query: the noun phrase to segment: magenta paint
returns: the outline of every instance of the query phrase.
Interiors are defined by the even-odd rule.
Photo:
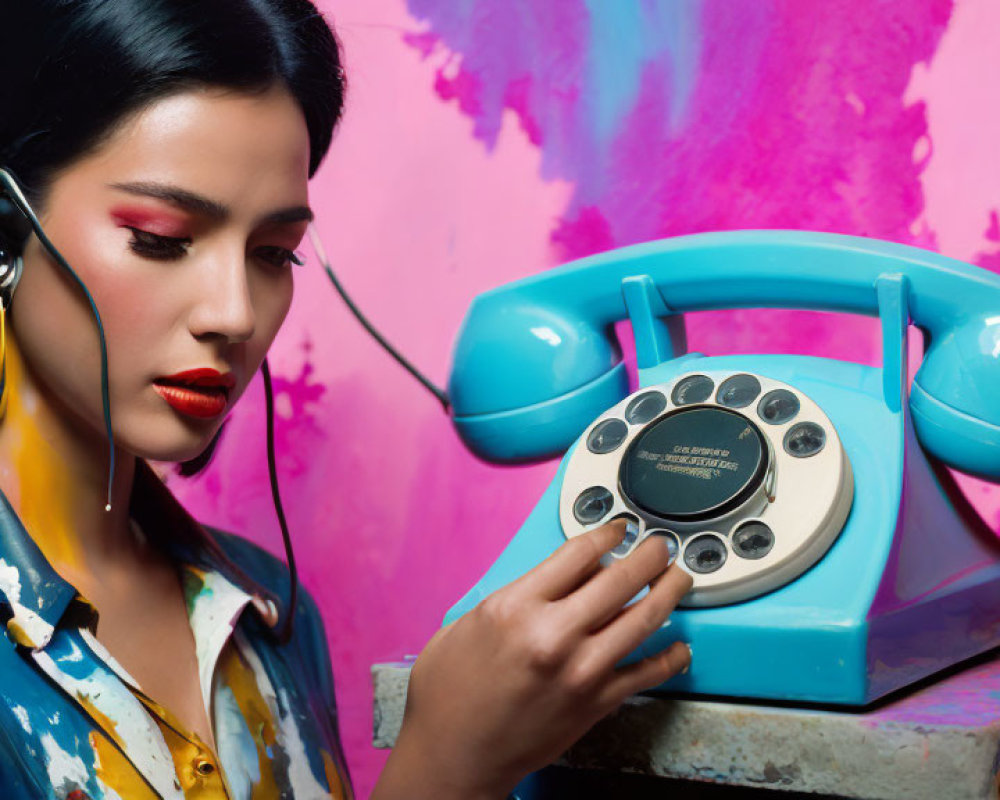
[[[324,0],[321,5],[339,28],[351,85],[345,122],[311,190],[320,229],[344,284],[384,333],[441,384],[446,380],[451,342],[472,296],[490,287],[552,267],[565,259],[647,239],[714,229],[789,227],[868,235],[929,247],[994,268],[1000,247],[994,234],[1000,182],[999,115],[973,85],[998,59],[984,32],[998,13],[979,0],[954,7],[946,0],[875,4],[857,0],[814,3],[706,0],[687,4],[588,4],[582,1]],[[554,472],[554,464],[515,469],[483,465],[464,451],[438,405],[375,346],[346,314],[313,260],[296,274],[297,294],[290,317],[270,355],[278,392],[279,469],[304,583],[316,597],[327,621],[347,751],[361,796],[366,795],[386,754],[372,750],[370,665],[420,651],[448,607],[486,570],[529,512]],[[280,553],[280,542],[267,489],[261,392],[256,384],[236,411],[212,468],[196,481],[171,483],[202,520],[245,534]],[[741,310],[690,315],[691,346],[710,353],[794,352],[878,362],[878,328],[871,320],[810,312]],[[691,12],[657,40],[628,44],[636,20],[603,16],[594,24],[597,5],[655,15],[657,5],[685,5]],[[978,687],[911,712],[946,719],[979,692],[1000,692],[985,675]],[[996,529],[1000,524],[997,491],[963,479],[962,485]]]

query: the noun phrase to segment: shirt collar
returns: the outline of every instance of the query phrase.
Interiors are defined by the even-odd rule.
[[[72,585],[59,576],[28,533],[5,496],[0,491],[0,617],[14,641],[33,650],[45,648],[61,621],[70,616],[93,630],[96,625],[96,613]],[[218,573],[237,588],[250,596],[252,605],[268,626],[274,624],[276,599],[271,592],[255,582],[227,557],[215,539],[187,513],[146,463],[138,458],[129,512],[148,538],[162,548],[175,563],[207,573]]]
[[[56,625],[78,593],[73,587],[56,573],[25,529],[5,496],[0,491],[0,611],[6,619],[6,627],[14,641],[32,649],[39,649],[48,644]]]

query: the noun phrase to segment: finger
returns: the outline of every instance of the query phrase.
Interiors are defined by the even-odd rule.
[[[589,581],[563,601],[566,613],[573,625],[592,632],[602,627],[611,619],[621,613],[623,606],[667,568],[670,558],[670,553],[665,538],[651,535],[626,557],[616,561],[610,566],[601,570]]]
[[[692,654],[690,647],[684,642],[678,641],[662,652],[633,664],[615,670],[611,679],[601,690],[601,701],[614,708],[628,697],[639,692],[654,688],[680,673],[687,671],[691,664]]]
[[[561,546],[547,559],[523,576],[522,581],[548,600],[557,600],[572,592],[589,579],[599,567],[601,557],[623,541],[625,533],[625,520],[615,520],[571,539]]]
[[[587,647],[594,650],[604,662],[602,666],[609,669],[630,653],[664,624],[680,600],[690,589],[693,582],[691,576],[675,563],[652,585],[648,594],[623,612],[590,638]]]

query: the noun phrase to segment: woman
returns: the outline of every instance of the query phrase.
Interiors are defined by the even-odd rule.
[[[307,0],[34,0],[0,6],[0,166],[8,177],[0,204],[0,319],[4,322],[3,415],[0,425],[0,618],[6,623],[0,654],[0,784],[5,798],[194,798],[349,797],[351,792],[337,737],[335,702],[323,627],[313,600],[303,593],[289,614],[290,575],[281,563],[239,537],[206,530],[189,518],[147,467],[145,459],[186,462],[205,452],[261,362],[289,307],[299,243],[311,218],[306,184],[324,157],[342,107],[343,83],[335,37]],[[626,669],[614,665],[664,620],[690,583],[655,539],[609,570],[598,562],[623,536],[618,526],[606,526],[580,538],[433,639],[415,666],[404,730],[374,793],[377,798],[501,798],[525,773],[548,762],[630,693],[658,684],[686,666],[690,656],[683,644]],[[630,597],[652,582],[648,596],[623,610]]]

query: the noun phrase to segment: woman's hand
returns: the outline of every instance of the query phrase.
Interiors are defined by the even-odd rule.
[[[625,523],[616,521],[570,540],[535,569],[486,598],[477,608],[433,636],[412,669],[403,726],[394,750],[373,795],[376,800],[423,797],[501,800],[524,775],[554,760],[594,724],[632,694],[656,686],[687,667],[691,657],[688,647],[679,641],[658,655],[621,669],[614,666],[663,624],[693,581],[676,565],[669,567],[667,542],[651,535],[632,554],[604,569],[599,559],[623,539]],[[626,603],[649,584],[649,594],[627,608]]]

